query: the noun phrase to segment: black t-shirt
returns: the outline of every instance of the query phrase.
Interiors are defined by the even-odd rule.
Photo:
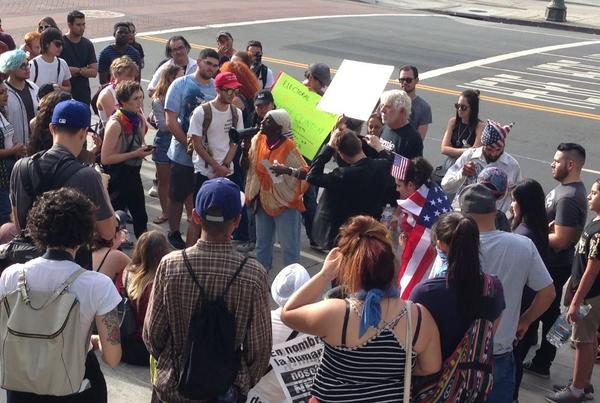
[[[411,293],[410,300],[416,303],[419,303],[426,307],[434,319],[442,336],[440,340],[441,344],[442,360],[446,360],[452,353],[471,325],[468,321],[463,318],[459,310],[457,294],[456,289],[448,283],[445,276],[427,280],[417,285]],[[481,308],[481,317],[494,322],[500,315],[505,307],[504,295],[502,285],[496,277],[493,277],[495,283],[496,295],[492,298],[482,299]]]
[[[414,129],[410,123],[408,123],[404,126],[397,129],[392,129],[385,125],[382,132],[381,137],[383,139],[389,141],[394,144],[394,152],[410,159],[423,155],[423,142],[421,137],[418,132]]]
[[[69,67],[86,67],[97,62],[97,60],[94,47],[91,41],[86,38],[82,37],[78,43],[71,42],[66,35],[63,38],[64,47],[60,57],[65,60]],[[79,75],[75,76],[72,76],[70,80],[72,88],[71,91],[73,98],[89,105],[91,101],[91,94],[89,78]]]
[[[560,184],[553,189],[546,197],[546,209],[549,222],[554,221],[554,225],[577,228],[580,232],[584,227],[586,222],[587,212],[587,194],[585,186],[582,181],[568,184]],[[567,248],[558,252],[550,248],[549,252],[547,266],[555,268],[567,266],[567,269],[572,263],[574,254],[575,242]]]
[[[585,228],[575,249],[575,254],[572,269],[571,285],[575,291],[579,285],[587,266],[588,260],[591,259],[600,259],[600,220],[592,220]],[[588,299],[600,295],[600,276],[598,276],[585,298]]]
[[[15,91],[20,97],[25,107],[26,112],[27,116],[27,122],[31,121],[35,115],[34,107],[29,85],[26,83],[22,90],[13,87]],[[29,127],[29,124],[26,125]]]

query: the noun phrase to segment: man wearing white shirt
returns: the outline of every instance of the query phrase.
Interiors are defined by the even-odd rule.
[[[520,167],[516,159],[505,151],[505,139],[513,124],[504,126],[489,119],[482,134],[482,147],[467,149],[448,170],[441,183],[445,192],[456,194],[451,206],[456,210],[460,209],[459,202],[460,193],[467,186],[476,183],[478,174],[485,168],[489,166],[496,166],[506,173],[508,181],[508,187],[505,195],[497,201],[497,209],[506,213],[511,205],[511,192],[515,185],[521,180]]]
[[[151,97],[160,78],[163,69],[170,65],[176,65],[180,67],[184,70],[184,75],[194,74],[197,66],[197,63],[195,59],[189,56],[189,54],[191,47],[187,40],[182,36],[177,35],[170,38],[166,45],[165,54],[168,59],[167,61],[163,63],[156,69],[148,86],[148,95]]]

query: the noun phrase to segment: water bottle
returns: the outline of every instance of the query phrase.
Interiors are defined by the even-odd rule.
[[[571,336],[572,332],[572,325],[567,319],[567,312],[565,311],[560,315],[554,323],[547,335],[547,341],[557,348],[559,348],[568,341]],[[581,319],[587,315],[591,309],[591,305],[587,304],[588,305],[581,305],[579,309],[579,315]]]
[[[388,204],[387,204],[382,213],[380,222],[383,224],[389,229],[391,228],[391,223],[395,209],[390,206],[392,205]]]

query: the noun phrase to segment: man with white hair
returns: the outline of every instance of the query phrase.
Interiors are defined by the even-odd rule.
[[[409,122],[409,118],[411,111],[411,100],[404,90],[390,90],[383,93],[381,97],[381,109],[384,126],[381,136],[381,138],[390,142],[394,145],[394,152],[410,159],[423,155],[423,141],[419,134]]]

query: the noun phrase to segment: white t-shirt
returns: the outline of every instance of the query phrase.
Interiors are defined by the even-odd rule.
[[[4,137],[4,149],[9,149],[13,147],[14,143],[14,133],[15,133],[13,125],[6,119],[2,113],[0,113],[0,130]]]
[[[121,302],[121,297],[110,278],[101,273],[90,271],[80,274],[67,291],[74,294],[79,302],[80,311],[82,343],[88,346],[91,327],[96,315],[104,315],[113,310]],[[25,265],[27,286],[32,290],[49,291],[54,291],[76,271],[82,268],[71,260],[50,260],[40,257],[23,264],[16,264],[9,267],[3,272],[0,278],[0,296],[3,297],[9,293],[16,290],[21,267]]]
[[[526,284],[536,292],[550,285],[553,281],[533,242],[527,237],[498,230],[480,233],[481,257],[481,267],[484,272],[497,276],[502,283],[506,307],[502,314],[499,326],[494,337],[494,354],[497,355],[512,351],[519,319],[523,289]]]
[[[63,81],[70,79],[71,75],[69,68],[65,60],[55,57],[54,61],[50,63],[46,62],[40,54],[28,63],[31,70],[30,79],[39,87],[45,84],[55,84],[62,85]],[[58,65],[60,62],[60,70]],[[37,63],[37,69],[35,68]],[[37,72],[37,78],[36,75],[36,70]]]
[[[174,60],[171,58],[166,62],[159,66],[154,73],[148,85],[148,91],[153,91],[155,90],[159,80],[160,80],[160,76],[162,72],[167,66],[174,65]],[[197,61],[191,57],[188,56],[188,62],[186,66],[186,70],[184,74],[185,75],[193,74],[196,70],[197,66]]]
[[[212,116],[212,120],[207,132],[209,150],[213,158],[220,164],[223,162],[230,148],[229,130],[232,126],[232,114],[229,107],[224,113],[216,109],[211,102]],[[204,112],[202,106],[199,106],[194,109],[187,134],[202,137],[203,132],[202,128],[204,119]],[[200,173],[210,179],[214,177],[214,171],[211,165],[205,163],[205,161],[194,151],[192,158],[195,173]],[[236,129],[241,130],[244,128],[243,123],[243,118],[241,109],[237,108],[238,120]],[[229,168],[233,175],[233,164],[230,164]]]

